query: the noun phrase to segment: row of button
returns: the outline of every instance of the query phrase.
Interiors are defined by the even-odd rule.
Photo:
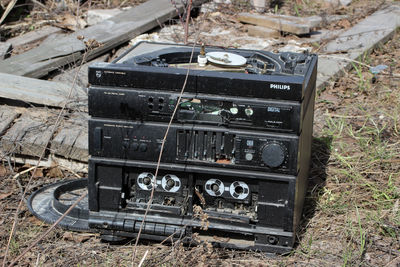
[[[129,148],[134,151],[138,151],[138,150],[142,152],[146,152],[148,147],[146,143],[139,143],[135,142],[131,144],[129,144],[129,140],[125,140],[123,144],[125,149]]]

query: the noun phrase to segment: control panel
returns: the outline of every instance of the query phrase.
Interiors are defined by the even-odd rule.
[[[225,97],[185,93],[181,99],[174,121],[184,123],[188,123],[231,126],[238,128],[246,128],[299,133],[301,125],[300,112],[301,106],[299,102],[281,101],[272,101],[249,98],[243,98]],[[90,115],[94,117],[103,117],[119,119],[142,120],[160,122],[168,122],[172,114],[179,97],[179,94],[171,92],[147,91],[133,89],[113,88],[89,87],[89,107]]]
[[[239,168],[263,170],[291,174],[296,174],[298,170],[297,158],[289,155],[297,155],[298,147],[298,135],[267,133],[259,133],[255,134],[249,131],[217,127],[198,127],[194,125],[172,125],[164,147],[162,162],[169,163],[180,163],[213,166],[224,166],[230,168]],[[157,162],[167,124],[162,123],[145,123],[114,121],[110,121],[98,119],[90,119],[89,124],[89,151],[93,156]]]

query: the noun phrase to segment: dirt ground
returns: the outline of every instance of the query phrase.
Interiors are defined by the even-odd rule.
[[[400,30],[387,43],[379,46],[369,54],[365,55],[353,64],[353,69],[325,88],[318,90],[316,102],[312,164],[304,214],[297,236],[297,243],[293,252],[285,256],[267,256],[261,253],[215,249],[208,245],[196,247],[185,247],[178,243],[171,246],[141,241],[133,264],[138,265],[146,251],[148,252],[143,266],[360,266],[400,266],[400,64]],[[25,255],[19,264],[25,266],[127,266],[131,264],[133,244],[113,245],[102,243],[97,234],[69,232],[61,229],[55,229]],[[230,4],[221,4],[205,17],[201,15],[194,20],[193,28],[203,26],[201,40],[209,44],[241,47],[246,39],[234,39],[246,33],[244,27],[234,19],[237,12],[249,9],[247,1],[237,1]],[[354,1],[349,7],[331,8],[313,1],[274,1],[269,10],[274,11],[276,6],[284,14],[305,16],[319,14],[336,14],[347,15],[349,17],[326,27],[332,30],[347,28],[379,8],[383,1]],[[15,178],[15,174],[30,167],[4,164],[0,166],[0,260],[3,261],[5,249],[21,192],[32,174],[28,172]],[[9,246],[8,262],[16,257],[50,227],[32,216],[24,205],[20,213],[17,231]],[[58,181],[57,177],[76,178],[73,173],[56,168],[50,169],[41,169],[34,176],[29,193],[44,185]],[[157,38],[172,39],[182,39],[182,30],[176,24],[160,30]],[[254,43],[262,48],[273,50],[283,47],[295,36],[288,36],[279,40],[265,43]],[[208,35],[217,26],[238,34],[234,38],[221,35],[217,38]],[[324,40],[296,45],[310,48],[316,53],[324,45]],[[376,75],[371,73],[370,66],[387,65],[387,69]],[[119,6],[114,2],[98,2],[99,7]],[[140,38],[156,38],[151,34]],[[195,38],[193,33],[189,38]]]

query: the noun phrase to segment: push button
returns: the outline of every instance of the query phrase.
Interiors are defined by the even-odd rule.
[[[143,152],[147,151],[147,144],[143,143],[142,142],[139,146],[139,150],[142,152]]]
[[[135,142],[131,144],[131,148],[133,151],[137,151],[139,147],[139,144]]]

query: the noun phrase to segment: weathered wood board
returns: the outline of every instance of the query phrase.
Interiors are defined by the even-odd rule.
[[[0,60],[1,60],[5,59],[9,57],[12,50],[12,45],[10,43],[6,43],[0,42]]]
[[[30,109],[25,111],[19,118],[15,120],[13,126],[0,138],[1,145],[3,152],[7,154],[9,153],[36,157],[40,156],[44,148],[46,148],[52,136],[53,125],[48,121],[49,117],[49,113],[44,110],[34,110]]]
[[[32,78],[22,77],[10,74],[0,73],[0,97],[32,103],[48,106],[63,107],[65,103],[68,107],[72,108],[83,105],[86,105],[87,101],[87,96],[85,92],[78,88],[71,88],[71,85],[49,81],[41,80]]]
[[[21,54],[0,62],[0,72],[31,77],[42,77],[51,71],[67,64],[79,61],[85,56],[86,60],[90,60],[119,45],[130,40],[134,37],[153,28],[177,15],[177,10],[182,13],[183,5],[178,3],[178,8],[176,9],[169,0],[150,0],[142,4],[126,11],[117,16],[69,35],[55,35],[51,36],[38,47]],[[90,40],[95,40],[100,46],[96,47],[92,45],[87,47],[88,42],[94,43]],[[201,2],[203,0],[197,0],[196,4]]]
[[[362,55],[369,52],[378,44],[384,42],[393,35],[397,27],[400,27],[400,5],[393,4],[381,10],[377,11],[360,22],[353,27],[339,35],[336,39],[329,42],[324,48],[319,58],[317,82],[317,87],[321,87],[326,86],[329,80],[336,78],[342,75],[343,71],[352,67],[352,60],[355,60]]]
[[[292,33],[297,34],[308,34],[310,31],[310,26],[306,24],[303,24],[298,21],[293,21],[291,18],[290,20],[284,17],[278,17],[275,15],[265,15],[245,13],[240,13],[238,16],[238,20],[243,22],[265,27],[280,31]]]
[[[10,107],[5,105],[1,105],[0,108],[0,136],[9,128],[11,124],[21,113],[19,109],[18,108]]]
[[[48,36],[55,33],[61,32],[61,29],[56,27],[50,26],[45,26],[41,28],[33,31],[28,32],[19,36],[8,39],[6,43],[10,44],[15,48],[17,47],[26,45],[42,40]]]
[[[75,113],[70,120],[64,122],[64,124],[60,130],[51,143],[51,150],[53,154],[69,159],[72,159],[84,162],[88,162],[88,132],[87,127],[88,119],[88,115],[84,113]]]
[[[247,28],[247,32],[249,36],[252,36],[266,38],[279,38],[280,36],[280,32],[277,30],[271,29],[264,27],[253,25],[249,25],[245,28]]]
[[[291,33],[300,34],[309,34],[312,28],[317,28],[322,26],[348,17],[344,15],[319,16],[299,17],[285,15],[267,14],[264,15],[247,13],[239,13],[238,20],[246,23],[253,24],[258,26]]]

